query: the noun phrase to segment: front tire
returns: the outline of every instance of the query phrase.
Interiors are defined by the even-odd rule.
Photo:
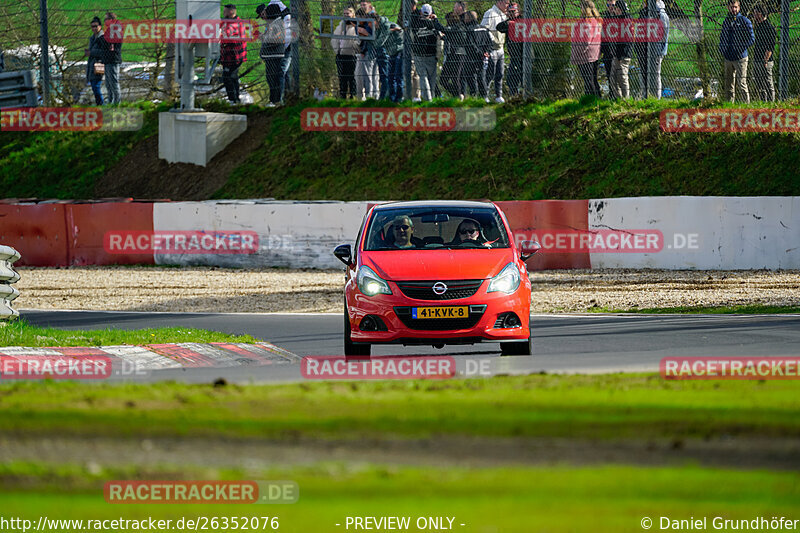
[[[356,344],[351,341],[351,330],[347,307],[345,303],[344,310],[344,355],[349,356],[369,356],[371,352],[371,344]]]
[[[501,351],[503,356],[532,356],[532,339],[530,336],[527,340],[516,342],[511,342],[501,343]]]

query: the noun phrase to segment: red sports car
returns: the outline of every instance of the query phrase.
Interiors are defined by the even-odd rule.
[[[346,355],[369,355],[372,344],[430,345],[439,348],[447,344],[471,344],[481,342],[500,342],[503,355],[531,355],[531,344],[529,322],[531,287],[524,260],[538,249],[538,243],[526,242],[519,251],[514,242],[505,216],[495,204],[487,202],[443,201],[416,201],[380,204],[371,208],[365,217],[353,248],[348,244],[338,246],[333,253],[347,266],[344,293],[344,349]]]

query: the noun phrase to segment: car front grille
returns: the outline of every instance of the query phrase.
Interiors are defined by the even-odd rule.
[[[460,330],[473,328],[479,321],[486,309],[487,305],[469,305],[469,317],[460,318],[412,319],[412,307],[395,307],[394,309],[397,316],[403,323],[409,329],[424,331],[437,331]]]
[[[396,282],[398,286],[404,295],[409,298],[421,300],[430,300],[435,301],[450,300],[467,298],[473,296],[481,286],[483,280],[462,280],[446,281],[441,281],[448,287],[444,294],[438,295],[433,290],[433,285],[439,281],[402,281]]]

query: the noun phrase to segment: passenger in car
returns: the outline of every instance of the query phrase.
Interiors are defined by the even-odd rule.
[[[457,229],[454,237],[450,244],[459,244],[465,241],[474,241],[480,244],[484,244],[487,240],[483,234],[482,227],[478,221],[467,218],[460,223]]]

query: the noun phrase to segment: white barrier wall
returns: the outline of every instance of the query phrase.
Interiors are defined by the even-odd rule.
[[[258,249],[256,254],[155,254],[155,264],[206,265],[253,268],[277,266],[295,268],[337,268],[343,265],[333,255],[333,249],[340,243],[353,243],[367,210],[368,202],[280,202],[244,201],[224,201],[159,203],[153,206],[153,231],[252,231],[258,235]]]
[[[642,230],[659,230],[663,235],[663,248],[657,253],[590,253],[592,268],[718,269],[723,270],[754,269],[800,269],[800,197],[640,197],[635,198],[601,199],[589,200],[589,229]]]

